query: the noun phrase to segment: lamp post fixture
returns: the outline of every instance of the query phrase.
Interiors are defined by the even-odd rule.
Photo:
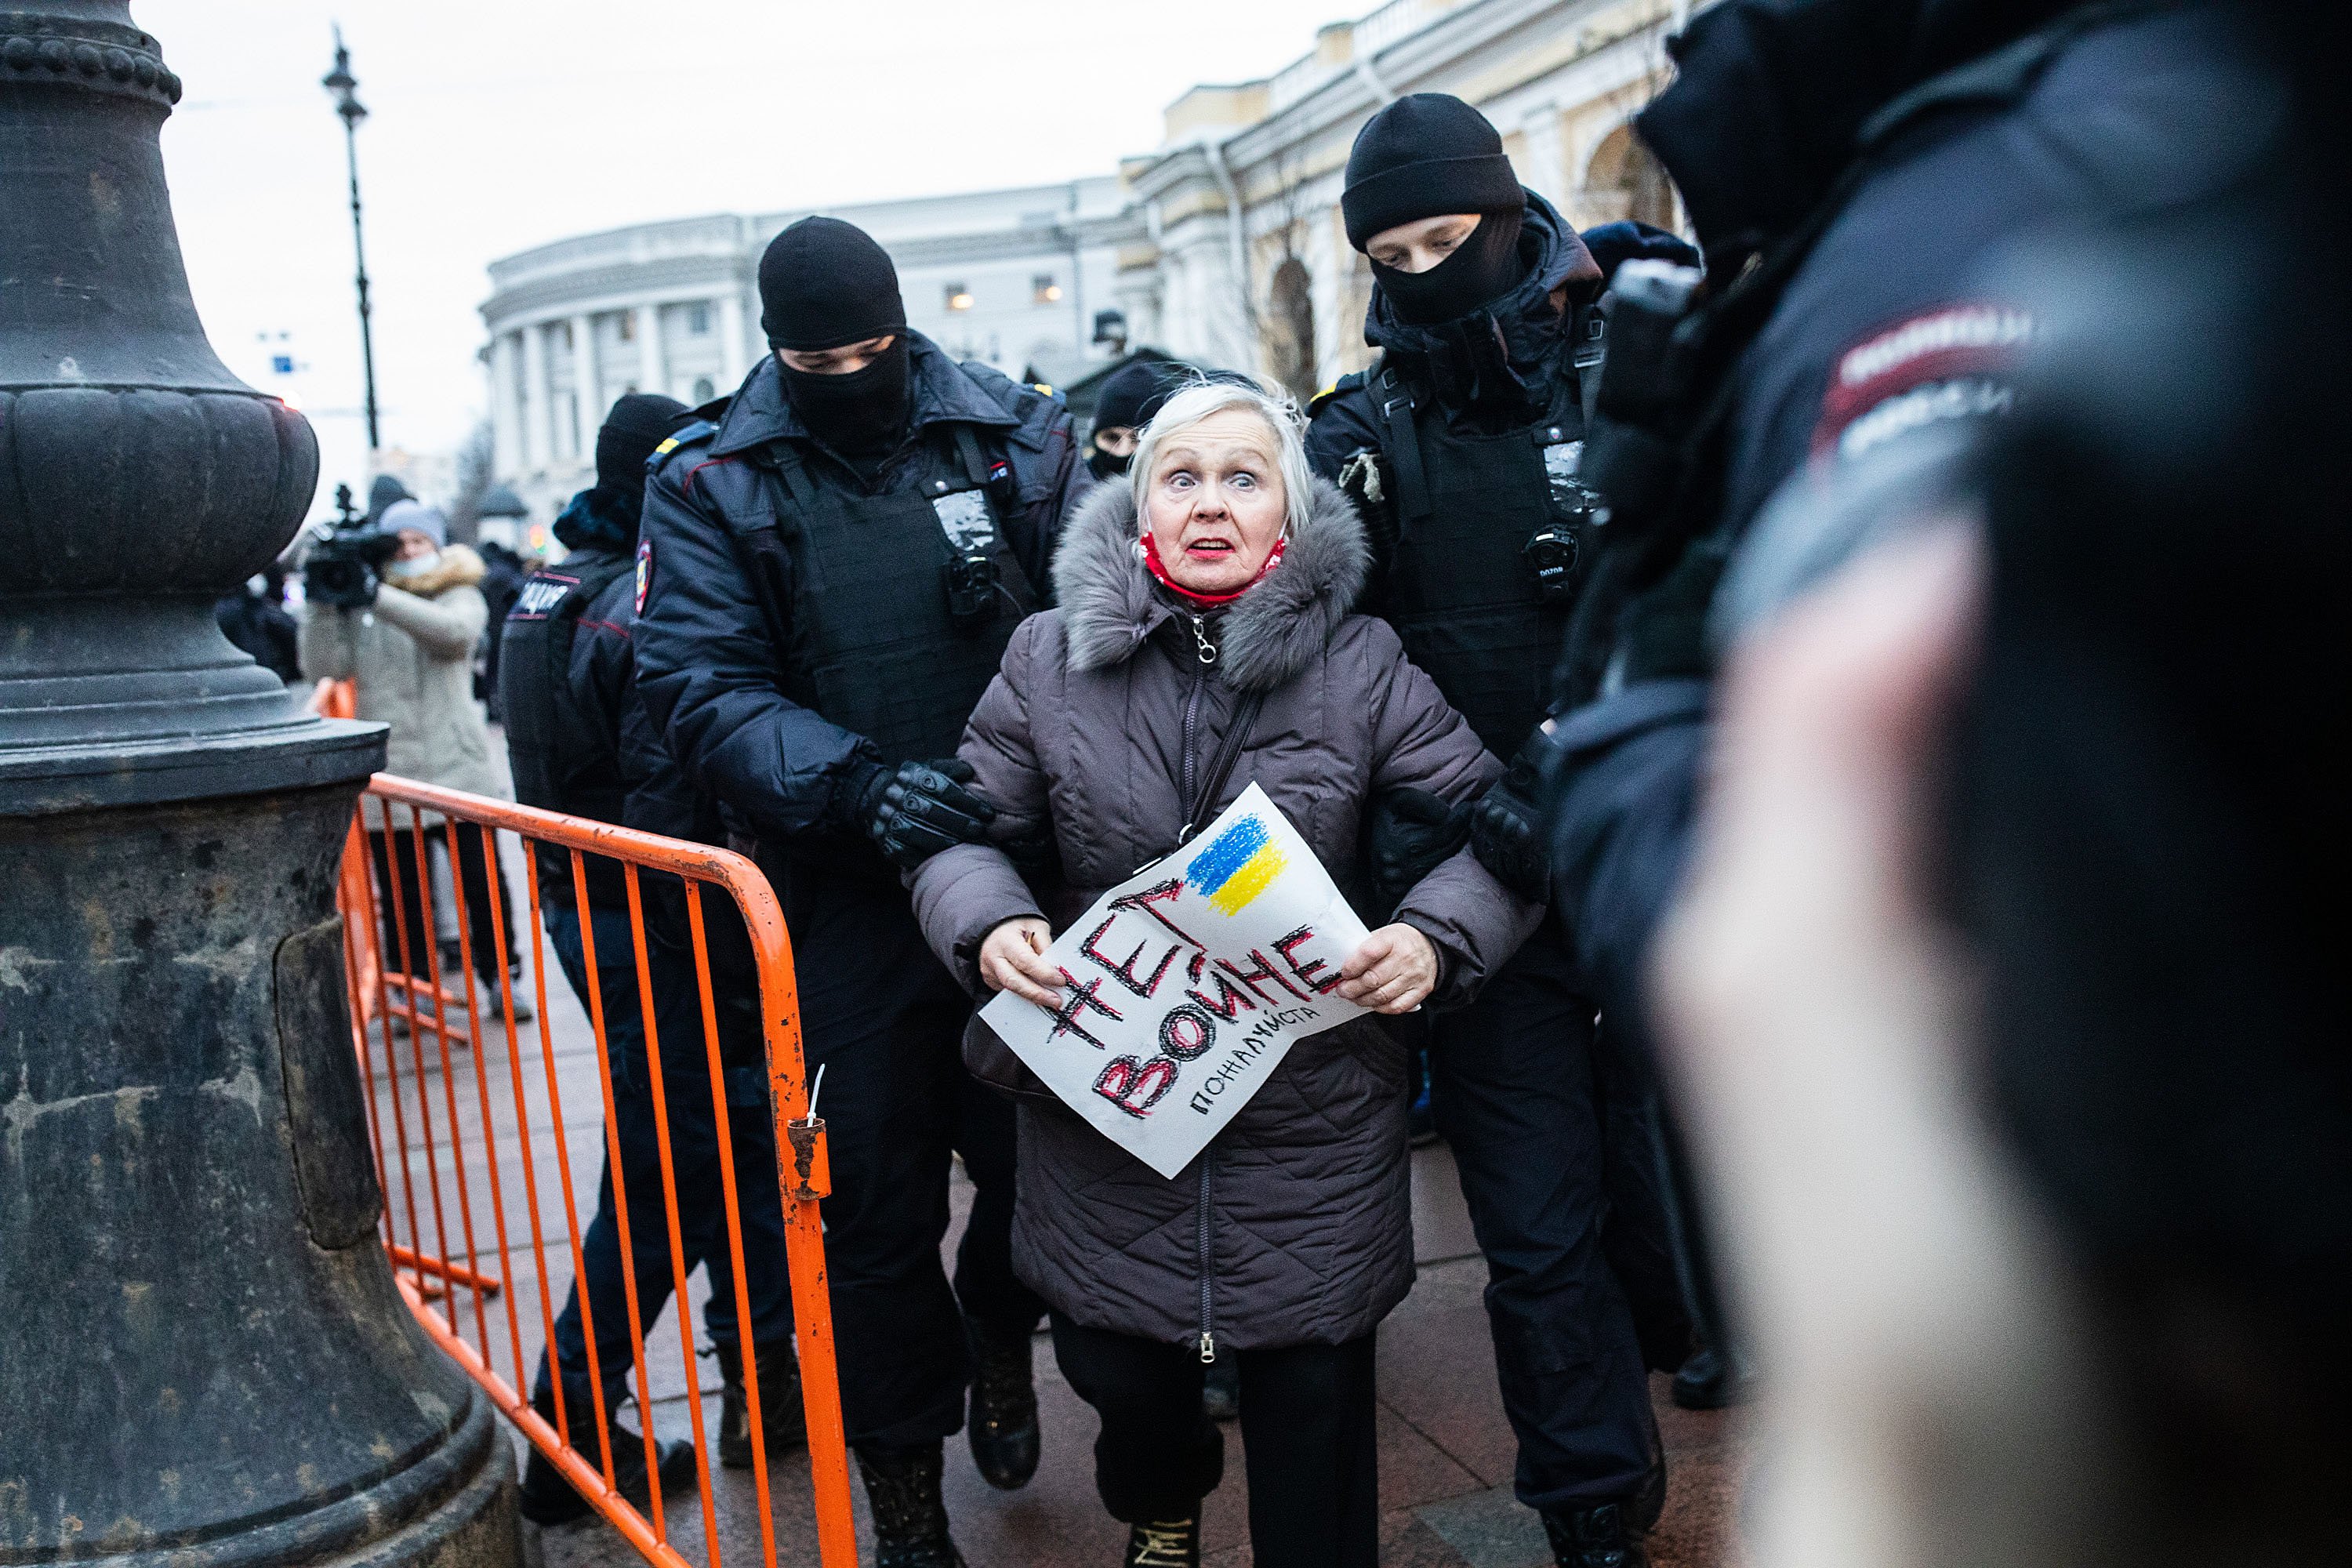
[[[158,133],[182,87],[121,0],[11,0],[0,12],[0,1563],[382,1564],[383,1568],[513,1568],[520,1559],[508,1443],[478,1388],[425,1339],[398,1295],[376,1228],[382,1210],[347,1001],[334,886],[357,792],[385,755],[383,725],[320,720],[217,631],[211,604],[275,558],[302,521],[318,481],[317,442],[299,413],[236,381],[209,346],[191,298],[166,189]]]
[[[350,55],[341,37],[339,26],[335,29],[334,68],[320,82],[335,99],[335,111],[345,124],[350,203],[354,238],[357,300],[363,357],[364,401],[368,448],[372,454],[380,448],[377,403],[373,356],[370,285],[364,261],[362,207],[356,164],[356,127],[369,113],[356,97],[356,80],[350,69]]]

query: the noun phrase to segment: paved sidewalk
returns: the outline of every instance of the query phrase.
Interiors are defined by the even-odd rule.
[[[1481,1290],[1485,1282],[1448,1152],[1441,1144],[1412,1155],[1417,1285],[1381,1330],[1379,1385],[1383,1561],[1399,1568],[1535,1568],[1550,1562],[1537,1519],[1510,1497],[1513,1443],[1500,1406]],[[507,1293],[480,1303],[460,1291],[457,1312],[467,1342],[487,1346],[502,1377],[536,1364],[545,1312],[561,1306],[571,1279],[554,1132],[535,1026],[523,1031],[523,1062],[510,1065],[501,1028],[493,1026],[478,1069],[463,1046],[451,1050],[452,1083],[442,1083],[437,1040],[400,1044],[402,1096],[412,1137],[428,1109],[445,1162],[451,1110],[463,1131],[476,1256],[506,1278]],[[1047,1336],[1039,1335],[1036,1356],[1045,1458],[1035,1479],[1019,1493],[996,1492],[981,1480],[961,1438],[950,1439],[946,1489],[960,1546],[973,1568],[1118,1563],[1125,1531],[1102,1512],[1091,1481],[1095,1418],[1058,1373]],[[1741,1561],[1730,1529],[1745,1459],[1739,1413],[1693,1415],[1672,1406],[1662,1376],[1653,1383],[1670,1462],[1670,1504],[1651,1545],[1656,1568],[1731,1568]],[[562,1131],[583,1223],[593,1204],[602,1152],[602,1104],[592,1031],[560,976],[547,993]],[[647,1334],[646,1375],[656,1430],[666,1436],[689,1437],[695,1400],[715,1437],[719,1380],[715,1360],[680,1346],[674,1306]],[[1206,1504],[1207,1563],[1228,1568],[1250,1563],[1239,1431],[1228,1426],[1225,1481]],[[774,1467],[772,1516],[781,1563],[817,1564],[805,1459],[798,1454]],[[751,1567],[761,1562],[756,1503],[749,1473],[719,1471],[712,1493],[720,1563]],[[640,1560],[612,1529],[593,1520],[532,1534],[548,1568],[627,1568]],[[517,1064],[529,1082],[547,1279],[541,1296],[508,1089]],[[706,1529],[700,1497],[691,1489],[667,1500],[665,1521],[672,1542],[688,1562],[703,1563]],[[492,1100],[509,1247],[500,1261],[477,1108],[486,1087]],[[417,1224],[429,1247],[436,1229],[424,1159],[411,1160]],[[441,1209],[454,1254],[464,1255],[459,1195],[445,1168]],[[394,1162],[390,1197],[398,1238],[408,1241],[410,1197]],[[971,1194],[959,1169],[953,1179],[954,1220],[944,1247],[950,1258]],[[689,1321],[699,1330],[705,1288],[699,1271],[689,1280]],[[380,1034],[372,1053],[381,1109],[389,1112]],[[856,1484],[861,1536],[871,1545],[862,1491]],[[520,867],[509,867],[509,889],[520,891]]]
[[[1383,1562],[1398,1568],[1537,1568],[1550,1562],[1538,1521],[1511,1497],[1512,1441],[1500,1407],[1481,1294],[1485,1269],[1471,1247],[1449,1153],[1441,1146],[1415,1152],[1416,1234],[1423,1262],[1414,1291],[1381,1329],[1381,1470]],[[1095,1418],[1058,1373],[1047,1335],[1038,1335],[1036,1354],[1045,1451],[1038,1477],[1019,1493],[996,1492],[980,1479],[960,1438],[948,1447],[947,1495],[960,1545],[973,1568],[1117,1564],[1125,1532],[1102,1512],[1093,1491],[1090,1457]],[[1653,1381],[1670,1460],[1671,1502],[1651,1545],[1656,1568],[1730,1568],[1740,1561],[1729,1530],[1743,1462],[1738,1414],[1691,1414],[1671,1405],[1664,1376]],[[1205,1563],[1230,1568],[1250,1564],[1239,1432],[1229,1426],[1225,1483],[1207,1502]],[[594,1521],[542,1532],[547,1568],[625,1568],[637,1560],[612,1530]],[[780,1464],[774,1481],[780,1561],[814,1565],[804,1458]],[[761,1559],[750,1478],[724,1472],[716,1489],[723,1562],[754,1565]],[[656,1371],[656,1425],[665,1436],[688,1436],[690,1424],[678,1373]],[[702,1533],[698,1499],[673,1501],[667,1517],[679,1548],[698,1562]],[[717,1418],[717,1372],[704,1363],[704,1421]],[[958,1171],[952,1248],[971,1192]],[[869,1529],[858,1497],[861,1535]]]

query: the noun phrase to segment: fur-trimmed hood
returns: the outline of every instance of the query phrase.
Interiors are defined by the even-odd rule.
[[[1223,612],[1218,643],[1225,679],[1238,690],[1272,690],[1297,676],[1322,652],[1360,594],[1370,567],[1365,531],[1351,503],[1331,482],[1315,479],[1307,518],[1291,536],[1279,565]],[[1137,545],[1140,533],[1131,485],[1123,479],[1096,488],[1070,518],[1052,569],[1057,598],[1066,621],[1072,668],[1080,670],[1106,669],[1129,660],[1156,627],[1175,614],[1148,572]]]
[[[439,559],[432,569],[419,575],[404,577],[383,574],[383,582],[419,597],[431,598],[455,587],[477,585],[487,576],[487,566],[480,555],[468,546],[457,542],[440,546]]]

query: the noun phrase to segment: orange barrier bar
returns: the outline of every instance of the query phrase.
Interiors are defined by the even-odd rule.
[[[715,1435],[705,1429],[670,1122],[674,1079],[665,1073],[640,872],[680,879],[703,1039],[666,1042],[680,1068],[699,1058],[709,1081],[763,1563],[778,1563],[741,1211],[702,896],[721,889],[740,910],[754,955],[820,1558],[825,1568],[853,1568],[856,1559],[820,1206],[829,1186],[822,1120],[810,1116],[791,945],[774,893],[750,861],[730,852],[378,774],[354,819],[339,877],[353,1027],[384,1210],[382,1237],[404,1300],[425,1332],[473,1378],[528,1439],[648,1562],[688,1568],[666,1520],[636,1269],[621,1269],[647,1482],[642,1508],[618,1489],[604,1369],[588,1292],[576,1293],[593,1408],[567,1410],[563,1377],[551,1378],[551,1417],[532,1407],[528,1393],[541,1352],[551,1353],[564,1264],[575,1281],[585,1276],[583,1206],[574,1179],[551,1011],[538,870],[541,852],[563,854],[577,904],[613,1215],[623,1260],[645,1223],[665,1226],[671,1289],[696,1464],[702,1563],[720,1568],[721,1496],[713,1473]],[[588,855],[621,864],[660,1175],[659,1193],[631,1193],[623,1173],[607,1007],[588,910]],[[527,899],[509,900],[498,855],[500,832],[519,834]],[[538,1011],[537,1045],[514,1023],[517,968],[528,968]],[[457,973],[445,978],[436,916],[454,911]],[[445,912],[433,885],[433,851],[446,850],[456,910]],[[514,1281],[519,1263],[537,1280],[532,1344]],[[322,710],[350,712],[349,690],[325,689]],[[540,1158],[551,1149],[557,1182],[542,1183]],[[564,1233],[559,1239],[543,1204],[559,1204]],[[468,853],[488,874],[468,889]],[[528,934],[505,924],[528,908]]]

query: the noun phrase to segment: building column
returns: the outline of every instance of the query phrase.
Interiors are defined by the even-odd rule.
[[[522,396],[524,466],[527,471],[542,472],[553,465],[551,404],[543,323],[532,322],[520,329],[522,354]]]
[[[601,388],[592,317],[583,314],[572,318],[572,367],[574,395],[577,458],[583,464],[593,463],[596,436],[602,416]]]
[[[1520,172],[1524,182],[1567,212],[1572,193],[1564,156],[1563,118],[1556,105],[1548,103],[1527,113],[1518,128],[1526,144],[1528,167]]]
[[[718,298],[718,321],[721,348],[721,394],[730,393],[741,382],[749,368],[746,337],[746,316],[741,289],[737,285]]]
[[[503,331],[491,343],[491,402],[494,437],[493,475],[501,479],[523,472],[528,463],[522,446],[522,417],[520,354],[521,351],[515,333]]]
[[[666,395],[667,390],[666,367],[661,338],[660,306],[656,302],[635,306],[636,334],[640,359],[639,385],[642,392]]]

